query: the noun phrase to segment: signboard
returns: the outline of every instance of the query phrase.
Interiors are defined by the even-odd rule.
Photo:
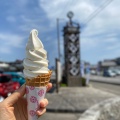
[[[60,62],[57,58],[56,63],[56,71],[57,77],[56,75],[57,79],[56,77],[58,83],[60,83],[62,79],[61,64]]]

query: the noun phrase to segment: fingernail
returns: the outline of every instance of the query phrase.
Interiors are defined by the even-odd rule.
[[[17,91],[21,89],[26,85],[24,84],[18,89],[14,91]]]
[[[37,110],[37,111],[39,114],[42,113],[42,110]]]
[[[26,84],[25,82],[21,87],[25,86]]]

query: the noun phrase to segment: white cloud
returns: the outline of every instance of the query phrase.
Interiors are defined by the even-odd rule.
[[[71,3],[66,9],[67,4],[69,4],[70,2],[70,0],[65,0],[67,1],[61,0],[54,0],[50,1],[46,0],[39,0],[40,5],[46,13],[51,23],[52,24],[54,25],[55,28],[56,24],[54,24],[53,23],[56,19],[57,17],[62,18],[66,18],[66,13],[71,10],[71,11],[75,12],[73,13],[75,14],[73,19],[75,19],[81,23],[81,22],[85,23],[84,22],[88,17],[90,15],[105,1],[101,0],[101,2],[97,3],[96,4],[94,0],[89,0],[83,1],[85,0],[77,1],[72,1]],[[98,32],[100,31],[99,29],[103,30],[104,28],[106,31],[107,27],[109,29],[111,27],[118,26],[119,21],[120,17],[119,8],[118,3],[120,3],[120,1],[119,0],[115,0],[117,1],[114,1],[102,11],[96,17],[91,20],[91,22],[87,24],[87,28],[84,29],[86,29],[84,33],[86,34],[86,32],[91,31],[92,33],[98,31]]]
[[[12,48],[19,48],[24,46],[22,46],[24,38],[20,36],[15,34],[5,33],[0,33],[0,40],[1,44],[0,51],[2,53],[11,53],[12,52]]]
[[[50,1],[44,0],[39,0],[40,5],[46,13],[49,19],[52,20],[57,18],[58,17],[66,17],[66,13],[71,10],[75,13],[75,18],[77,15],[77,20],[79,15],[80,17],[81,18],[86,17],[86,15],[89,15],[92,11],[93,13],[94,8],[96,8],[95,6],[91,6],[91,4],[90,3],[92,2],[90,2],[88,3],[89,0],[86,1],[88,2],[83,1],[85,0],[78,1],[74,2],[76,1],[66,0],[67,1],[63,0],[56,0],[58,1],[54,0]],[[82,17],[81,16],[82,13]]]
[[[116,44],[114,45],[109,46],[105,49],[110,50],[117,50],[115,49],[119,50],[120,46],[120,44]]]
[[[31,15],[30,17],[24,16],[26,15],[21,15],[20,18],[23,23],[24,24],[19,25],[18,28],[20,30],[28,33],[29,32],[33,29],[37,29],[40,33],[44,33],[52,30],[51,29],[50,26],[48,30],[48,27],[45,27],[45,22],[44,24],[45,20],[43,19],[40,18],[42,17],[34,17]]]
[[[6,11],[6,18],[7,22],[15,23],[16,26],[12,27],[14,28],[9,28],[13,30],[17,28],[17,32],[22,33],[24,32],[24,35],[29,34],[30,30],[34,28],[38,30],[40,35],[44,41],[47,49],[51,48],[51,46],[53,46],[57,45],[56,26],[56,18],[65,18],[65,21],[61,21],[59,22],[61,31],[62,29],[62,25],[69,19],[65,16],[68,12],[69,11],[73,11],[74,15],[73,20],[79,22],[82,27],[80,36],[81,42],[82,55],[84,55],[84,59],[89,59],[87,54],[90,51],[94,53],[95,52],[96,55],[94,56],[97,61],[98,57],[98,53],[97,55],[96,53],[101,51],[106,50],[107,55],[100,56],[99,58],[102,58],[108,55],[111,56],[114,54],[108,54],[110,53],[115,53],[114,56],[119,54],[118,53],[114,52],[118,50],[120,45],[119,40],[120,22],[120,1],[118,0],[113,0],[113,2],[97,15],[89,22],[84,26],[82,26],[90,15],[104,2],[107,0],[99,0],[101,1],[93,0],[75,0],[77,1],[69,0],[36,0],[39,1],[39,7],[37,4],[33,4],[34,0],[33,2],[27,0],[23,0],[19,1],[13,0],[14,4],[14,8],[12,2],[5,3],[5,7],[7,4],[9,8]],[[0,52],[5,52],[7,53],[12,52],[12,48],[22,47],[23,42],[24,38],[19,35],[7,33],[0,33],[0,42],[2,43],[2,47],[0,47]],[[61,42],[61,48],[63,51],[63,43]],[[61,35],[62,37],[62,33],[60,33]],[[64,39],[60,38],[60,40]],[[7,31],[9,31],[8,28]],[[53,41],[51,42],[48,41]]]
[[[91,50],[98,52],[96,51],[100,52],[100,48],[102,50],[107,50],[105,51],[107,54],[107,51],[110,57],[110,54],[112,58],[113,54],[111,53],[116,53],[115,55],[119,55],[115,51],[117,51],[119,48],[120,44],[119,39],[120,23],[120,1],[118,0],[113,0],[109,5],[98,14],[90,21],[85,25],[84,29],[81,29],[81,46],[80,44],[83,53],[81,54],[84,54],[91,49]],[[56,26],[55,22],[56,18],[65,18],[66,20],[66,15],[68,11],[72,11],[74,12],[74,16],[73,19],[81,24],[84,24],[88,17],[106,1],[104,0],[99,1],[91,0],[82,0],[78,1],[66,0],[54,0],[50,1],[46,0],[39,0],[39,4],[43,9],[45,12],[47,16],[50,21],[51,27],[52,25],[54,29]],[[101,53],[101,56],[98,58],[102,58],[105,57],[104,53]],[[97,59],[98,54],[96,54],[95,58],[97,61],[98,57]],[[84,59],[88,59],[87,57]]]

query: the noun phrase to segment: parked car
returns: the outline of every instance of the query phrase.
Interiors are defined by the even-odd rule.
[[[90,74],[93,75],[97,75],[97,72],[94,70],[90,70]]]
[[[115,75],[120,75],[120,69],[115,69],[111,70],[115,73],[117,74]]]
[[[12,76],[12,81],[17,82],[19,82],[20,86],[24,84],[25,82],[25,80],[23,76],[16,72],[4,72],[4,73]]]
[[[20,86],[21,85],[17,82],[13,82],[11,76],[6,74],[0,74],[0,96],[4,97],[5,99],[8,95],[8,94],[13,92],[19,88]]]
[[[1,103],[4,99],[4,97],[0,96],[0,101]]]
[[[111,77],[115,77],[116,75],[116,73],[111,70],[106,70],[103,72],[103,76]]]

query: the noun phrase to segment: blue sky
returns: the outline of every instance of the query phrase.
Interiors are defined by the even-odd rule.
[[[0,56],[0,60],[5,61],[13,61],[17,59],[24,59],[25,55],[25,48],[29,35],[30,31],[35,28],[39,31],[39,37],[42,41],[46,50],[48,51],[48,57],[50,66],[54,65],[56,56],[58,57],[57,45],[56,22],[56,18],[64,18],[60,22],[60,46],[63,59],[63,42],[62,31],[63,27],[66,23],[67,19],[66,15],[69,11],[73,11],[74,15],[73,20],[77,22],[81,25],[81,32],[80,37],[81,41],[81,59],[89,62],[95,65],[99,60],[110,59],[120,57],[120,29],[120,0],[114,0],[103,10],[89,22],[84,25],[85,22],[92,13],[103,4],[106,0],[97,1],[95,0],[74,0],[76,1],[70,0],[30,0],[10,0],[5,2],[4,0],[0,0]]]

